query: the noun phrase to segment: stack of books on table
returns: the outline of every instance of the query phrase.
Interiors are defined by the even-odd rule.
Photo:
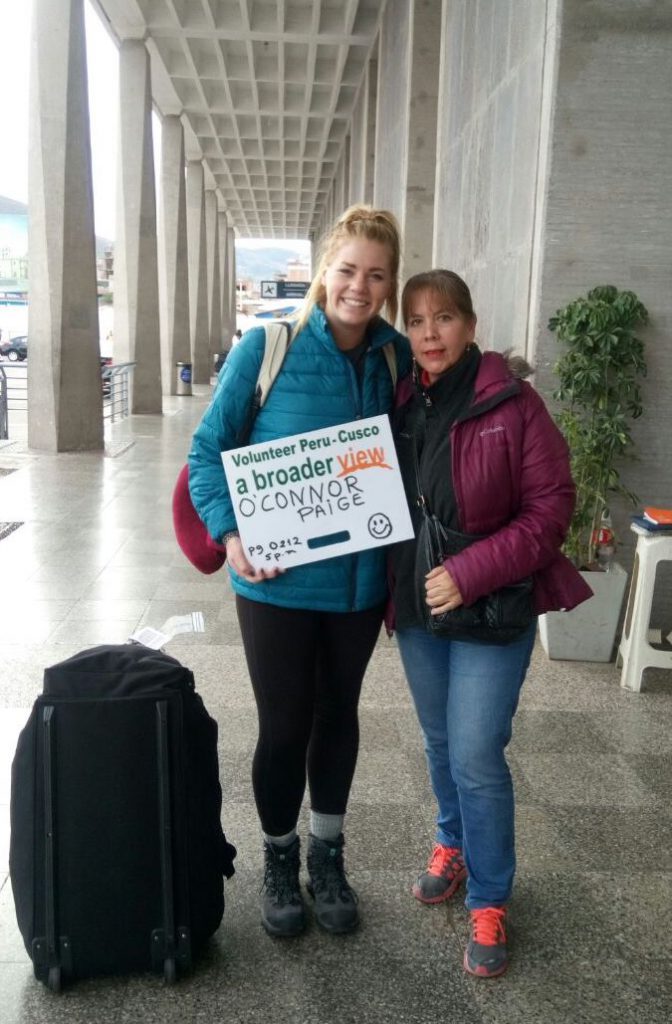
[[[672,532],[672,509],[649,507],[644,507],[643,512],[640,514],[631,516],[632,522],[637,525],[651,532]]]

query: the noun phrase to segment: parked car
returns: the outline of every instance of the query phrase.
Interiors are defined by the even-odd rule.
[[[27,336],[17,336],[4,343],[0,343],[0,355],[12,362],[23,361],[27,358]]]
[[[109,376],[102,376],[102,390],[103,398],[110,398],[112,391],[112,382]],[[113,361],[111,356],[100,356],[100,360],[101,374],[104,374],[106,367],[112,366]]]

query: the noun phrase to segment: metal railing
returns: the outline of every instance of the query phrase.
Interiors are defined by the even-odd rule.
[[[130,416],[130,397],[133,371],[136,363],[130,362],[117,364],[104,365],[101,370],[103,393],[103,418],[112,423]]]
[[[4,440],[8,439],[8,409],[7,386],[7,378],[3,367],[0,367],[0,440]]]
[[[28,406],[27,362],[0,364],[0,440],[8,440],[10,435],[10,414],[14,413],[17,420],[25,420]],[[113,423],[130,416],[130,399],[132,376],[135,363],[102,365],[101,370],[103,397],[103,421]]]
[[[7,363],[0,366],[0,440],[9,440],[9,414],[13,412],[25,413],[27,409],[27,365],[23,363]]]

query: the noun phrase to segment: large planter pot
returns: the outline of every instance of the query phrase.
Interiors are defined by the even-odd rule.
[[[614,563],[609,572],[582,572],[581,574],[593,591],[594,596],[569,612],[549,612],[539,617],[540,638],[543,647],[550,659],[609,662],[612,658],[617,627],[629,574],[618,563]]]

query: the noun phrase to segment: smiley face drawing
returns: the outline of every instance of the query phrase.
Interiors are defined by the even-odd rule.
[[[371,516],[368,521],[368,530],[371,536],[376,540],[384,539],[390,536],[393,528],[391,521],[387,515],[383,513],[376,513]]]

